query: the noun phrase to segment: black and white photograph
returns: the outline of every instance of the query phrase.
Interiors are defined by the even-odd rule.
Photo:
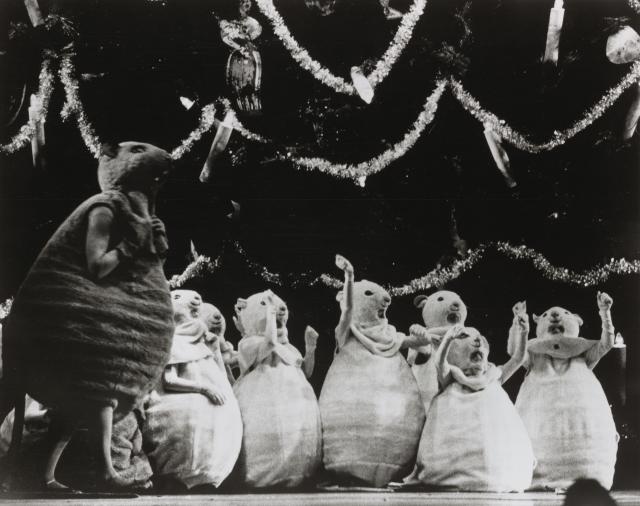
[[[640,506],[640,0],[0,0],[0,505],[149,505]]]

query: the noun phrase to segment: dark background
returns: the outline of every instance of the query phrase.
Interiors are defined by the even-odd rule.
[[[368,178],[366,188],[273,160],[274,148],[254,145],[234,134],[208,185],[197,181],[214,133],[208,133],[177,165],[158,202],[158,213],[166,223],[172,249],[166,265],[167,277],[181,272],[189,262],[189,241],[193,239],[199,252],[216,257],[225,240],[238,240],[252,260],[283,276],[284,286],[268,284],[227,247],[220,270],[186,284],[218,306],[231,324],[234,300],[270,287],[289,304],[291,316],[289,325],[291,340],[302,348],[304,326],[310,324],[321,334],[313,383],[318,393],[333,353],[333,329],[340,315],[333,288],[290,286],[299,275],[339,274],[332,261],[338,251],[353,262],[357,275],[388,285],[402,285],[451,258],[450,215],[455,212],[459,234],[473,247],[493,239],[525,244],[544,254],[554,264],[580,271],[613,258],[640,259],[638,191],[638,135],[625,144],[619,136],[634,91],[628,90],[597,122],[564,145],[548,153],[529,154],[505,143],[518,187],[508,190],[489,153],[481,125],[446,91],[434,119],[414,148],[378,175]],[[613,27],[625,22],[638,29],[638,17],[623,0],[567,0],[558,67],[541,63],[551,0],[485,0],[466,4],[460,0],[430,0],[410,44],[367,107],[359,98],[339,94],[318,82],[293,61],[255,5],[251,13],[264,27],[257,43],[263,59],[262,116],[241,119],[246,126],[301,154],[355,163],[378,154],[405,135],[440,76],[454,74],[485,107],[534,140],[545,141],[554,131],[567,128],[629,71],[629,65],[614,65],[605,58],[605,42]],[[42,0],[43,10],[72,19],[78,31],[75,62],[87,116],[104,141],[143,140],[171,150],[197,126],[201,106],[229,93],[224,82],[228,48],[222,44],[213,11],[226,18],[236,2],[195,0],[134,1]],[[616,349],[595,369],[613,405],[621,439],[616,487],[637,486],[640,383],[638,346],[640,294],[637,275],[613,276],[603,285],[587,288],[550,281],[528,263],[489,253],[476,267],[445,287],[459,292],[469,308],[468,323],[481,329],[492,344],[492,361],[503,364],[512,304],[527,299],[530,314],[559,304],[584,316],[583,337],[597,339],[601,336],[595,291],[604,290],[614,298],[613,322],[628,343],[627,406],[621,404]],[[0,158],[0,301],[13,295],[45,241],[76,205],[97,191],[96,163],[82,142],[74,120],[64,124],[59,117],[65,94],[57,83],[47,119],[47,168],[33,169],[30,148]],[[335,14],[322,18],[308,9],[302,0],[276,0],[276,5],[297,41],[335,74],[348,78],[350,66],[381,57],[398,24],[385,19],[376,0],[338,0]],[[0,82],[6,87],[25,78],[36,88],[42,35],[29,30],[7,43],[8,23],[29,23],[22,1],[0,0],[3,43],[9,50]],[[421,319],[409,296],[394,299],[389,320],[402,331]],[[522,380],[522,372],[505,385],[513,399]],[[242,205],[238,219],[228,219],[231,198]],[[178,101],[182,95],[198,100],[189,112]],[[406,13],[410,0],[397,0],[390,5]],[[2,143],[16,132],[15,126],[4,130]],[[234,344],[239,337],[232,327],[226,335]],[[24,109],[17,126],[28,119]]]

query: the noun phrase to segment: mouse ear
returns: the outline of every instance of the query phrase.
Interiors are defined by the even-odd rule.
[[[583,319],[578,315],[579,314],[573,313],[573,315],[576,319],[577,322],[579,326],[582,326],[584,322],[583,323]]]
[[[344,297],[344,293],[343,290],[340,290],[336,295],[336,299],[339,303],[340,302],[342,301]]]
[[[100,147],[99,152],[100,156],[107,156],[111,158],[115,158],[118,153],[119,147],[117,143],[103,142]]]
[[[540,318],[540,316],[535,314],[535,312],[532,316],[533,321],[537,324]]]
[[[235,307],[239,310],[245,309],[247,306],[247,300],[242,298],[238,298]]]
[[[414,298],[413,303],[415,307],[420,309],[421,308],[426,304],[426,301],[428,297],[425,295],[419,295]]]

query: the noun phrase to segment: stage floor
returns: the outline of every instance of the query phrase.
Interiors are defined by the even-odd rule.
[[[25,504],[37,506],[70,504],[74,506],[89,505],[120,505],[149,506],[164,505],[168,506],[179,505],[196,506],[202,504],[212,504],[240,506],[256,506],[269,505],[286,506],[303,505],[358,506],[365,505],[404,506],[492,506],[562,506],[563,496],[549,493],[500,494],[480,493],[401,493],[397,492],[347,493],[333,493],[282,494],[204,495],[145,495],[123,498],[86,495],[82,494],[72,498],[66,497],[54,498],[50,495],[15,498],[0,497],[0,504]],[[640,506],[640,490],[618,491],[612,493],[619,506]]]

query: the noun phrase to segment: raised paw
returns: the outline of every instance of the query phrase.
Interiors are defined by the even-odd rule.
[[[410,334],[418,337],[422,337],[426,336],[427,332],[427,329],[423,326],[419,324],[412,324],[409,329]]]
[[[526,316],[527,307],[526,305],[526,301],[521,301],[523,302],[518,302],[514,305],[512,309],[515,316],[519,316],[523,315]]]
[[[450,337],[450,338],[457,339],[463,339],[467,337],[468,335],[463,325],[456,325],[452,327],[451,328],[447,333]]]
[[[336,266],[342,270],[348,273],[353,274],[354,270],[352,265],[346,258],[341,255],[337,254],[335,260]]]
[[[599,310],[604,311],[609,311],[613,303],[613,299],[605,292],[597,292],[597,302]]]
[[[319,335],[311,326],[307,326],[305,330],[305,344],[307,348],[316,346]]]

